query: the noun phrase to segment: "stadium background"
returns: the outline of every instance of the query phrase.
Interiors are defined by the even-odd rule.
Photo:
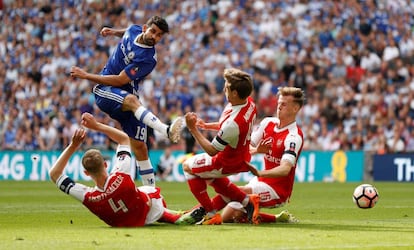
[[[0,42],[0,179],[19,179],[21,175],[41,171],[67,143],[79,123],[80,113],[87,111],[93,113],[103,122],[118,126],[93,105],[92,83],[69,77],[70,66],[77,65],[97,74],[101,70],[117,39],[99,37],[99,30],[104,26],[125,27],[132,23],[143,24],[151,15],[161,15],[168,20],[172,31],[157,47],[158,66],[144,82],[141,95],[141,101],[163,120],[167,122],[189,110],[196,112],[207,121],[216,121],[224,105],[222,70],[227,67],[239,67],[253,75],[255,87],[254,97],[258,105],[259,119],[273,114],[276,106],[276,91],[278,86],[291,85],[303,88],[307,95],[307,101],[297,122],[302,126],[305,136],[304,155],[299,168],[307,177],[296,175],[300,181],[320,181],[315,176],[321,175],[321,181],[346,181],[350,178],[404,181],[413,181],[414,169],[410,153],[414,150],[414,118],[413,16],[414,4],[410,1],[355,1],[311,1],[301,0],[279,1],[204,1],[132,1],[128,0],[110,1],[22,1],[0,0],[1,31]],[[150,133],[148,142],[154,166],[165,147],[171,147],[177,156],[200,150],[185,130],[182,142],[177,145],[171,145],[157,134]],[[113,145],[102,134],[90,132],[90,138],[83,149],[93,147],[111,151]],[[12,178],[15,172],[19,178]]]

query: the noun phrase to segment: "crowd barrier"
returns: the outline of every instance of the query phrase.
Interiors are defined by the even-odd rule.
[[[333,152],[319,151],[304,151],[299,158],[296,171],[296,182],[359,182],[364,181],[364,173],[369,169],[371,180],[376,181],[414,182],[414,154],[396,154],[374,155],[364,154],[364,151],[337,151]],[[18,151],[2,151],[0,154],[0,180],[21,180],[44,181],[49,180],[48,171],[61,153],[57,151],[34,151],[30,152]],[[66,174],[76,181],[89,181],[89,177],[84,174],[81,165],[81,159],[83,152],[77,152],[71,158],[66,169]],[[189,156],[181,151],[173,151],[173,154],[176,159],[176,164],[173,168],[172,172],[168,178],[169,181],[185,181],[181,164],[184,159]],[[254,176],[249,172],[236,175],[230,177],[232,181],[237,181],[246,182]],[[153,166],[156,167],[163,152],[162,150],[151,150],[150,155]],[[264,164],[262,155],[254,155],[251,162],[255,166],[259,169],[263,169]],[[114,159],[114,151],[102,151],[108,162],[109,170],[113,167]],[[132,164],[131,169],[135,174],[135,166]],[[365,160],[366,157],[370,157],[370,161]],[[367,166],[367,161],[371,165]]]
[[[405,153],[403,154],[396,154],[374,155],[373,158],[373,166],[372,173],[374,180],[379,181],[386,181],[409,182],[414,182],[414,154]]]
[[[358,182],[363,180],[364,168],[364,151],[351,151],[347,152],[343,151],[328,152],[324,151],[304,151],[299,158],[296,171],[296,181],[299,182]],[[48,171],[59,156],[60,151],[34,151],[30,152],[20,151],[2,151],[0,154],[0,180],[20,180],[43,181],[49,180]],[[83,152],[77,152],[71,158],[65,171],[68,176],[77,181],[87,181],[91,179],[84,174],[81,165],[81,159]],[[185,181],[181,164],[187,155],[181,151],[172,151],[177,163],[174,167],[171,174],[168,178],[169,181]],[[236,175],[230,177],[232,181],[238,181],[245,182],[249,180],[254,176],[249,172]],[[163,152],[162,150],[152,150],[150,153],[150,158],[154,167],[156,167]],[[254,155],[251,162],[255,166],[259,169],[263,169],[264,164],[262,155]],[[411,167],[411,160],[409,165],[406,158],[397,158],[393,161],[401,168],[407,169]],[[114,159],[114,151],[103,151],[104,156],[108,159],[109,170],[113,167]],[[131,169],[135,172],[135,167],[131,165]]]

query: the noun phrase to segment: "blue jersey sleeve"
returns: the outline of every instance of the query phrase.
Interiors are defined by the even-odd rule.
[[[128,76],[131,80],[143,80],[146,76],[150,74],[155,67],[155,62],[148,61],[148,62],[140,60],[136,60],[138,61],[130,64],[125,67],[125,71]]]

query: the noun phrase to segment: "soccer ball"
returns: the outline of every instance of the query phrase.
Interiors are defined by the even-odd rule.
[[[370,184],[361,184],[355,188],[353,195],[353,200],[356,205],[360,208],[361,208],[365,209],[374,207],[377,202],[379,198],[379,196],[378,192],[376,188]]]

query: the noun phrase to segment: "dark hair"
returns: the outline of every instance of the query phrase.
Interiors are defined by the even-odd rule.
[[[228,68],[230,69],[225,69],[223,74],[224,78],[229,84],[230,90],[236,90],[240,98],[243,99],[247,98],[251,93],[253,89],[253,84],[252,77],[247,73],[238,69],[232,68]]]
[[[162,18],[158,16],[153,16],[147,21],[146,25],[149,27],[153,24],[154,24],[159,28],[165,33],[169,33],[169,26],[165,19]]]

